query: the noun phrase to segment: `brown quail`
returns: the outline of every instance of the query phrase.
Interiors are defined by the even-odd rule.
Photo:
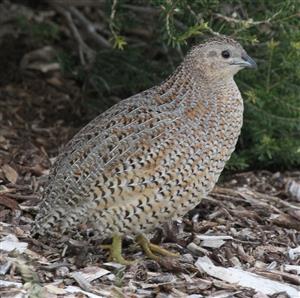
[[[218,178],[235,147],[242,126],[243,104],[241,95],[233,77],[240,70],[245,67],[256,67],[255,63],[246,53],[239,43],[226,37],[209,40],[191,49],[181,64],[171,76],[161,84],[122,101],[115,105],[92,121],[73,137],[59,156],[50,173],[50,178],[32,232],[42,235],[66,233],[73,236],[82,226],[93,228],[94,237],[101,239],[113,238],[111,253],[115,261],[126,262],[121,256],[121,237],[128,234],[138,236],[138,241],[150,255],[152,251],[165,252],[147,242],[142,233],[146,232],[166,221],[180,217],[197,205],[213,188]]]

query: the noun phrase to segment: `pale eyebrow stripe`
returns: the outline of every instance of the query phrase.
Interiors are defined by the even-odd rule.
[[[211,51],[208,53],[208,57],[212,57],[217,55],[217,52],[215,51]]]

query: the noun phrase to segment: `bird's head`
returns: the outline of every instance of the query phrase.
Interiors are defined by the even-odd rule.
[[[239,43],[232,39],[227,37],[220,38],[211,39],[204,43],[193,47],[187,56],[186,61],[193,70],[193,72],[201,77],[209,79],[222,79],[231,78],[240,70],[244,68],[256,68],[257,66],[254,60],[250,57]]]

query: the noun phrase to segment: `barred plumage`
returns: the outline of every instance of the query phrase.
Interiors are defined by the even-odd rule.
[[[95,232],[96,237],[101,239],[110,237],[114,234],[138,234],[149,230],[170,219],[182,216],[200,202],[212,189],[235,147],[242,126],[243,102],[233,77],[241,68],[254,66],[254,62],[237,42],[227,37],[209,41],[192,49],[173,75],[160,85],[147,90],[120,102],[96,118],[73,137],[57,160],[50,173],[50,179],[33,229],[35,233],[42,234],[65,233],[74,234],[80,226],[91,227]],[[227,58],[222,57],[224,51],[228,51],[231,56]]]

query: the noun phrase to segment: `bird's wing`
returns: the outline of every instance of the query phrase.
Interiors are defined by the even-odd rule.
[[[51,201],[52,205],[64,198],[77,194],[83,198],[93,192],[94,183],[103,184],[109,179],[112,185],[115,179],[124,184],[133,183],[134,176],[143,176],[143,172],[137,175],[137,171],[144,171],[144,174],[154,172],[154,168],[162,159],[163,155],[160,151],[172,151],[172,137],[174,140],[174,133],[182,120],[174,110],[159,109],[153,97],[147,98],[147,94],[143,93],[121,102],[97,117],[78,133],[74,137],[66,146],[64,151],[59,157],[50,175],[52,177],[46,192],[45,199]],[[121,182],[120,179],[127,180]]]
[[[192,167],[186,162],[191,156],[191,152],[197,150],[194,139],[188,136],[197,131],[198,136],[205,138],[199,132],[198,121],[190,121],[177,97],[167,93],[161,95],[154,91],[150,92],[146,91],[121,102],[96,118],[74,136],[56,162],[50,174],[50,180],[44,192],[44,198],[36,221],[35,230],[41,233],[57,228],[65,231],[79,223],[86,222],[95,223],[96,219],[103,218],[103,222],[109,222],[125,216],[145,217],[148,212],[161,212],[163,217],[168,215],[169,202],[174,194],[186,198],[180,193],[182,188],[180,183],[188,183],[190,178],[184,167]],[[170,96],[169,101],[165,100],[164,96]],[[187,93],[180,97],[189,98]],[[118,226],[116,222],[110,226]]]

